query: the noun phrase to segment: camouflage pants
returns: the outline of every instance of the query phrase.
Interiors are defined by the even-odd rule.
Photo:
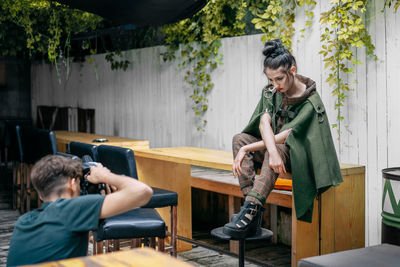
[[[241,165],[242,173],[239,177],[239,182],[241,190],[245,198],[245,201],[249,201],[263,206],[268,196],[272,190],[278,176],[269,166],[269,154],[266,149],[263,150],[246,153]],[[241,133],[234,136],[232,141],[233,157],[235,158],[240,148],[246,145],[262,140],[246,133]],[[277,144],[277,149],[285,165],[286,171],[290,172],[289,147],[284,144]],[[256,177],[256,170],[261,167],[261,172],[259,176]]]

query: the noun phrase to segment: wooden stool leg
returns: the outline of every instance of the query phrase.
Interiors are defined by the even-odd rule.
[[[98,242],[94,242],[94,246],[96,246],[96,254],[103,254],[103,242],[105,241],[102,241]]]
[[[149,237],[149,247],[154,248],[156,247],[156,244],[155,237],[151,237],[150,239]]]
[[[172,206],[171,209],[171,236],[172,256],[177,257],[177,206]]]
[[[30,174],[30,168],[28,167],[27,171],[26,188],[26,212],[28,212],[32,209],[30,209],[31,199],[31,191]]]
[[[16,185],[16,193],[15,197],[16,205],[16,209],[19,209],[21,212],[21,208],[22,190],[22,184],[23,174],[24,172],[23,165],[22,163],[18,163],[18,167]]]
[[[228,212],[229,218],[228,217],[229,222],[232,216],[236,211],[241,209],[235,206],[235,201],[234,196],[230,195],[228,197]],[[239,253],[239,242],[236,240],[230,240],[229,242],[229,246],[230,252],[237,254]]]
[[[27,173],[27,167],[25,163],[24,163],[22,167],[21,181],[20,184],[20,210],[21,214],[25,213],[25,194],[26,194],[25,190],[26,188],[25,181]]]
[[[158,250],[162,252],[166,251],[165,250],[165,245],[164,241],[165,242],[164,238],[158,238]]]
[[[113,240],[113,251],[116,251],[120,250],[120,241],[118,240]]]
[[[136,239],[132,239],[131,242],[131,248],[136,248],[141,247],[141,239],[137,238]]]
[[[18,178],[20,171],[20,167],[18,162],[15,162],[13,165],[13,173],[12,190],[12,209],[14,209],[14,211],[17,207],[17,190],[16,190]]]

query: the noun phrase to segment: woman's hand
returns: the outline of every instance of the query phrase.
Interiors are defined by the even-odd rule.
[[[235,178],[242,174],[241,164],[243,160],[243,159],[247,152],[241,147],[239,150],[239,151],[235,158],[232,166],[233,174]]]
[[[269,165],[272,170],[276,173],[278,174],[281,173],[286,173],[286,170],[283,161],[280,156],[278,152],[274,152],[276,153],[270,153],[269,158]]]

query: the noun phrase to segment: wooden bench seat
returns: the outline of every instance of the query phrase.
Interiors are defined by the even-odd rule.
[[[240,189],[238,179],[234,178],[232,172],[224,170],[214,169],[210,168],[206,168],[195,166],[191,166],[191,185],[192,187],[218,193],[241,198],[244,197]],[[292,207],[292,191],[284,190],[280,190],[274,189],[271,193],[267,199],[267,203],[285,207],[290,208]]]

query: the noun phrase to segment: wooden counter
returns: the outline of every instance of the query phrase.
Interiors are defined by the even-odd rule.
[[[127,138],[123,138],[114,136],[108,136],[95,134],[91,134],[82,132],[56,131],[54,131],[56,138],[58,147],[58,151],[66,153],[66,145],[73,141],[92,144],[95,145],[105,145],[118,146],[133,149],[131,150],[142,149],[149,149],[149,140],[140,140]],[[104,138],[109,140],[101,143],[93,142],[93,139]]]
[[[297,266],[297,261],[301,258],[350,249],[364,247],[365,229],[365,170],[364,166],[341,164],[341,170],[344,181],[339,186],[331,188],[315,200],[312,224],[296,220],[294,209],[292,209],[292,266]],[[231,170],[233,160],[232,152],[190,147],[171,147],[140,150],[135,150],[135,155],[139,179],[147,184],[177,192],[179,197],[178,206],[178,235],[191,238],[192,236],[191,179],[191,165],[227,170]],[[170,221],[168,211],[159,211],[166,222]],[[189,245],[178,242],[178,250],[189,249]]]
[[[190,267],[192,265],[165,254],[158,252],[153,249],[145,247],[147,248],[141,248],[124,251],[119,251],[117,252],[84,257],[74,258],[56,261],[26,266],[47,267],[61,266],[68,267],[74,267],[78,266],[83,267],[106,267],[110,266],[133,267],[168,267],[172,266],[181,267]]]

